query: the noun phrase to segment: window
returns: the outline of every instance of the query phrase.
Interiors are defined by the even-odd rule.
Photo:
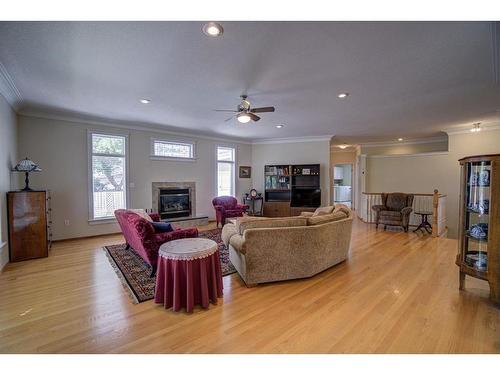
[[[152,139],[152,157],[165,158],[195,159],[194,147],[194,143],[188,143],[164,140]]]
[[[90,219],[94,220],[114,218],[114,210],[122,208],[126,208],[127,196],[127,178],[126,174],[127,166],[127,137],[125,136],[89,133],[89,149],[90,175]]]
[[[225,147],[217,146],[217,195],[220,196],[228,195],[233,196],[235,195],[235,149],[230,147]]]

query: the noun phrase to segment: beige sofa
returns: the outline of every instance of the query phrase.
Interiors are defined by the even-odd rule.
[[[326,215],[311,217],[312,213],[304,213],[300,216],[281,218],[239,218],[233,223],[226,224],[222,231],[222,240],[229,249],[230,260],[247,286],[255,286],[256,284],[275,281],[310,277],[345,260],[349,250],[353,216],[351,211],[346,206],[336,207],[333,213]]]

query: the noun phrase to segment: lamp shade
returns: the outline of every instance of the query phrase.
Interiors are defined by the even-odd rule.
[[[25,172],[37,172],[41,171],[41,168],[33,162],[33,161],[26,157],[26,158],[20,161],[12,170],[12,171]]]

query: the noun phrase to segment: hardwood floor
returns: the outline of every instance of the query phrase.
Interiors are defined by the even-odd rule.
[[[101,249],[103,245],[123,242],[120,235],[114,235],[55,243],[48,258],[7,265],[0,277],[0,352],[9,353],[296,353],[500,353],[500,309],[489,302],[487,283],[467,277],[466,291],[458,291],[458,269],[454,263],[457,245],[455,240],[424,237],[411,233],[377,231],[372,227],[356,221],[354,226],[350,255],[347,261],[312,278],[264,285],[249,289],[244,286],[236,273],[224,278],[224,296],[217,305],[207,310],[196,309],[193,314],[173,313],[150,301],[136,305],[132,304]]]

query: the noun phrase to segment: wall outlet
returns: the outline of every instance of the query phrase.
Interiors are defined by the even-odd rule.
[[[70,221],[67,219],[65,219],[64,222],[65,226],[69,226],[70,225]]]

